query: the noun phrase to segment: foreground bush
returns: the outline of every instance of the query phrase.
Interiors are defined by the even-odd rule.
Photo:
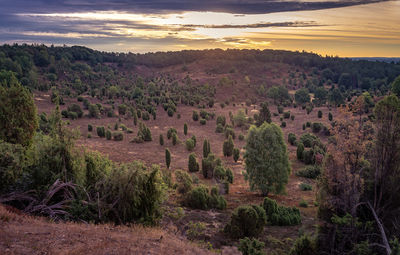
[[[317,246],[315,238],[313,238],[306,234],[305,234],[296,239],[295,243],[289,253],[289,255],[316,255],[318,254],[317,250]],[[359,254],[361,253],[356,253]]]
[[[99,191],[101,199],[100,209],[101,211],[101,219],[107,221],[112,221],[118,223],[140,222],[154,224],[161,216],[160,205],[163,198],[163,188],[161,176],[158,167],[154,166],[149,170],[143,163],[137,161],[128,164],[124,164],[114,168],[108,178],[98,184],[97,190]]]
[[[295,207],[291,207],[279,206],[276,201],[265,196],[263,204],[263,207],[266,213],[268,223],[272,225],[285,226],[297,225],[301,223],[301,218],[299,209]]]
[[[224,231],[234,238],[252,237],[257,236],[261,233],[266,223],[267,216],[266,218],[265,210],[261,207],[257,205],[243,205],[236,208],[232,213],[230,222],[225,226]]]
[[[263,251],[263,249],[265,245],[265,243],[260,241],[256,239],[245,237],[244,239],[240,239],[240,243],[238,249],[240,251],[241,251],[243,255],[265,255],[265,253]]]

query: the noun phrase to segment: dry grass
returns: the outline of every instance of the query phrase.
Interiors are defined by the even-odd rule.
[[[57,223],[51,222],[43,218],[34,217],[20,214],[11,211],[0,204],[0,253],[3,254],[210,254],[208,250],[203,250],[189,242],[158,228],[147,228],[140,226],[122,226],[82,224],[72,223]]]

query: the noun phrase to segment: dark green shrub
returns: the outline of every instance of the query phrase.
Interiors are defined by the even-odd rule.
[[[117,123],[119,122],[115,123],[114,128],[114,130],[118,130],[119,128],[119,123]]]
[[[227,203],[224,197],[223,197],[219,195],[219,191],[217,187],[213,187],[211,190],[211,195],[209,199],[209,203],[208,207],[210,208],[214,208],[219,210],[223,210],[226,209]]]
[[[312,190],[312,186],[308,184],[304,183],[301,183],[299,186],[300,190],[303,191],[310,191]]]
[[[104,126],[98,126],[97,128],[96,126],[97,135],[100,137],[105,137],[105,130]]]
[[[93,129],[93,126],[90,124],[88,124],[88,130],[90,133]]]
[[[258,239],[245,237],[244,239],[240,239],[239,244],[240,242],[238,249],[244,255],[265,255],[265,253],[263,251],[265,244],[264,242],[260,242]]]
[[[7,193],[5,192],[11,191],[11,188],[23,174],[23,169],[28,165],[28,161],[26,155],[26,151],[24,147],[19,144],[15,144],[4,142],[0,142],[0,194]]]
[[[159,169],[155,166],[149,169],[141,162],[135,161],[128,164],[123,164],[114,168],[108,178],[107,178],[97,186],[101,203],[99,203],[99,210],[101,213],[101,220],[108,221],[112,221],[118,224],[131,223],[131,222],[140,223],[155,224],[161,216],[160,206],[164,198],[161,178]]]
[[[329,112],[328,117],[329,121],[332,121],[333,120],[333,116],[331,112]]]
[[[189,154],[188,166],[188,170],[191,172],[195,172],[199,171],[199,163],[197,162],[196,155],[195,153],[190,153],[192,154]]]
[[[193,134],[191,138],[194,142],[194,146],[196,146],[197,142],[196,136],[194,135]]]
[[[239,136],[238,137],[240,141],[243,141],[244,139],[245,138],[243,134],[239,134]]]
[[[305,164],[314,164],[315,160],[314,155],[314,150],[312,149],[308,149],[310,150],[305,150],[303,151],[302,160]]]
[[[296,152],[297,158],[298,160],[302,161],[303,159],[304,146],[303,143],[301,143],[301,142],[297,144],[297,148]]]
[[[296,135],[293,133],[289,133],[288,136],[288,142],[292,145],[296,145]]]
[[[117,141],[122,141],[123,139],[123,133],[121,132],[113,132],[113,133],[112,135],[114,140]]]
[[[322,114],[323,115],[321,110],[319,110],[317,114],[318,118],[322,118]]]
[[[226,124],[226,120],[225,116],[218,116],[216,120],[217,125],[220,124],[221,124],[221,125],[223,128]]]
[[[315,142],[319,142],[318,136],[317,138],[315,135],[308,133],[306,133],[304,134],[300,137],[300,141],[304,146],[304,147],[308,148],[312,147]]]
[[[220,181],[225,179],[226,173],[224,167],[220,166],[216,166],[214,170],[214,171],[213,175],[216,180]]]
[[[321,171],[320,167],[316,165],[311,165],[313,166],[308,166],[296,172],[296,175],[300,177],[310,178],[311,179],[315,179],[320,175]]]
[[[140,139],[144,141],[152,141],[152,135],[150,130],[144,123],[140,122],[139,124],[139,128],[137,136]]]
[[[208,158],[203,158],[202,163],[202,173],[205,179],[206,178],[211,178],[213,177],[214,169],[218,166],[222,165],[221,159],[220,159],[213,154],[214,153],[208,153],[210,154],[206,157]]]
[[[172,135],[172,143],[175,147],[176,144],[178,144],[179,140],[177,135],[178,134],[174,133]]]
[[[312,124],[312,129],[313,133],[319,133],[321,130],[323,126],[321,123],[315,122],[313,123]]]
[[[175,179],[177,183],[177,189],[178,193],[182,194],[186,194],[188,192],[192,189],[192,179],[189,174],[185,172],[180,170],[176,170],[174,173],[175,175]]]
[[[171,154],[168,148],[165,150],[165,156],[167,169],[169,169],[171,161]]]
[[[88,108],[89,112],[89,116],[94,118],[98,118],[100,115],[100,111],[97,105],[95,104],[90,104]]]
[[[68,118],[74,120],[78,118],[78,114],[75,112],[69,111],[68,114]]]
[[[224,231],[234,238],[238,238],[258,236],[262,231],[266,223],[266,217],[265,210],[261,207],[257,205],[243,205],[236,208],[232,213],[231,218],[229,223],[225,226]]]
[[[304,130],[306,129],[306,125],[304,123],[302,126],[303,131]]]
[[[105,135],[107,140],[111,140],[112,136],[112,135],[111,131],[107,129],[106,132],[106,134]]]
[[[186,148],[188,151],[192,151],[194,149],[195,145],[195,143],[193,139],[191,138],[187,139],[185,142]]]
[[[268,223],[272,225],[285,226],[297,225],[301,223],[301,218],[300,211],[295,207],[291,207],[279,206],[276,201],[267,197],[265,197],[263,203],[263,207],[266,213]]]
[[[211,151],[210,144],[208,140],[206,139],[204,139],[203,144],[203,158],[207,158],[207,157]]]
[[[223,144],[223,155],[228,157],[232,156],[234,148],[234,144],[233,141],[232,136],[229,136],[228,140],[225,140]]]
[[[83,112],[81,108],[78,104],[73,104],[68,107],[68,112],[72,112],[76,113],[77,117],[81,118],[83,116]]]
[[[143,112],[142,115],[142,120],[146,121],[150,120],[150,114],[147,112]]]
[[[235,139],[236,135],[235,137],[235,133],[233,129],[233,128],[227,126],[224,131],[225,135],[225,138],[228,139],[230,135],[231,137],[232,135],[232,139]]]
[[[170,128],[169,130],[168,128],[167,135],[167,139],[171,139],[174,132],[176,135],[177,131],[175,128]]]
[[[127,106],[125,104],[122,104],[118,105],[118,111],[119,115],[125,115],[127,110]]]
[[[199,119],[199,113],[197,111],[193,111],[192,115],[192,119],[195,121],[198,121]]]
[[[196,209],[200,209],[204,210],[208,209],[208,206],[210,197],[208,188],[204,186],[198,186],[190,191],[187,195],[185,201],[185,205],[191,208]]]
[[[184,123],[184,135],[187,135],[188,131],[188,127],[187,123]]]
[[[61,113],[62,117],[67,118],[68,118],[68,113],[70,113],[66,110],[62,110]]]
[[[279,105],[280,106],[277,106],[278,113],[281,114],[283,113],[284,109],[284,107]]]
[[[285,113],[284,111],[283,116],[285,119],[289,119],[290,117],[290,111],[286,112]]]
[[[224,128],[221,124],[217,124],[217,126],[215,132],[218,133],[223,133],[224,132]]]
[[[234,148],[233,151],[233,158],[236,163],[240,157],[240,152],[239,148]]]
[[[295,242],[289,253],[289,255],[316,255],[318,254],[316,240],[308,235],[304,234],[295,240]]]
[[[200,119],[200,124],[202,125],[206,125],[207,122],[206,119]]]
[[[282,128],[285,128],[286,126],[286,122],[282,122],[281,125]]]
[[[167,109],[167,113],[169,117],[173,117],[174,113],[173,109],[169,108]]]
[[[306,122],[306,127],[311,127],[311,122]]]
[[[234,179],[234,176],[232,170],[230,168],[226,168],[225,172],[227,181],[232,184]]]
[[[162,147],[164,145],[164,141],[163,134],[160,134],[159,138],[159,142]]]
[[[306,202],[304,199],[301,199],[300,203],[299,201],[299,206],[302,207],[307,208],[308,206],[307,200]]]

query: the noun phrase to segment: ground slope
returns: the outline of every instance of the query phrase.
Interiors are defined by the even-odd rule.
[[[179,238],[158,228],[146,228],[139,226],[124,226],[100,225],[69,223],[60,223],[50,222],[48,219],[23,215],[17,212],[12,212],[0,204],[0,253],[3,254],[110,254],[212,254],[209,251],[200,249],[193,244]]]

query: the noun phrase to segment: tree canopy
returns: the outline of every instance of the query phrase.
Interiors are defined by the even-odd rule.
[[[246,178],[249,182],[251,190],[260,190],[265,195],[271,192],[278,194],[284,192],[291,169],[286,145],[284,141],[283,134],[280,128],[273,123],[271,124],[264,122],[260,127],[252,126],[249,131],[246,147],[246,151],[244,156],[246,167]]]

